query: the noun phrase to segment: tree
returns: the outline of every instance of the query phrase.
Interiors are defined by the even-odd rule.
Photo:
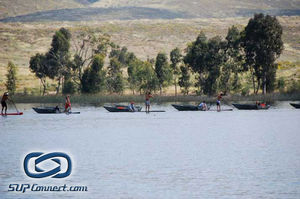
[[[71,65],[70,60],[70,52],[69,54],[71,34],[66,28],[62,28],[53,35],[53,36],[50,50],[44,55],[40,54],[36,54],[35,56],[31,57],[30,64],[30,68],[41,81],[44,88],[43,91],[44,96],[46,89],[46,77],[53,79],[57,79],[58,83],[56,90],[57,95],[59,93],[62,80],[64,76],[70,76],[70,70],[69,66]]]
[[[184,95],[188,95],[190,86],[192,85],[190,81],[190,75],[188,67],[187,67],[183,65],[180,68],[181,74],[180,72],[181,76],[179,78],[179,82],[178,82],[180,87],[181,87],[182,92]]]
[[[153,66],[150,62],[146,61],[140,66],[137,73],[139,88],[140,92],[142,91],[146,92],[151,91],[149,92],[155,91],[158,89],[159,85],[159,81],[156,74],[155,69],[154,71]]]
[[[273,89],[268,89],[268,85],[270,86],[274,84],[270,82],[275,80],[274,76],[275,76],[277,68],[276,67],[275,60],[279,57],[282,52],[283,48],[282,34],[283,32],[282,28],[280,24],[276,18],[268,15],[260,14],[255,14],[253,18],[249,20],[248,24],[245,29],[242,40],[246,58],[246,63],[248,67],[253,70],[253,72],[257,80],[257,90],[254,89],[256,94],[260,87],[262,87],[262,91],[264,95],[267,91],[271,91]]]
[[[110,36],[106,34],[95,35],[94,32],[89,29],[86,29],[86,30],[82,32],[78,35],[75,35],[73,40],[72,41],[72,45],[75,52],[73,60],[71,65],[72,75],[72,79],[78,86],[80,91],[81,90],[82,90],[83,81],[82,77],[85,69],[86,68],[90,67],[93,61],[93,59],[96,54],[101,55],[106,58],[108,51],[108,50],[113,44],[110,40]]]
[[[17,78],[16,77],[17,73],[17,69],[15,65],[10,61],[8,62],[7,71],[7,75],[6,73],[7,80],[5,86],[6,84],[6,87],[7,91],[11,93],[13,95],[15,93],[16,89],[16,82]]]
[[[267,72],[265,73],[267,74],[266,78],[265,82],[266,80],[266,85],[264,86],[266,86],[265,90],[266,88],[266,93],[271,93],[275,90],[276,84],[276,74],[277,66],[279,66],[275,63],[270,67],[269,67]]]
[[[31,57],[30,61],[30,65],[29,67],[31,71],[31,72],[35,73],[35,76],[40,79],[41,83],[43,87],[43,90],[42,95],[44,96],[46,92],[47,86],[47,84],[46,79],[49,73],[49,71],[46,63],[46,59],[45,55],[37,53],[35,56]]]
[[[115,58],[119,61],[122,66],[123,67],[124,67],[128,66],[130,62],[135,60],[136,58],[135,54],[131,52],[128,52],[128,49],[125,47],[120,48],[119,46],[114,46],[116,47],[113,47],[110,53],[109,57],[112,58],[114,57]]]
[[[201,32],[193,43],[189,44],[187,48],[187,53],[184,59],[185,64],[191,67],[194,72],[198,74],[198,81],[195,85],[200,87],[204,94],[213,95],[216,91],[218,86],[217,81],[220,75],[220,69],[223,64],[225,59],[224,46],[224,42],[222,42],[221,38],[217,36],[212,38],[208,40],[203,32]]]
[[[108,91],[111,93],[117,93],[119,94],[123,92],[124,88],[124,80],[123,78],[121,69],[122,65],[115,56],[110,59],[110,64],[108,67],[108,77],[107,81]]]
[[[208,74],[204,84],[203,92],[206,94],[211,95],[215,94],[217,90],[217,84],[216,82],[220,75],[220,69],[222,65],[224,62],[224,54],[222,48],[222,43],[221,38],[217,36],[212,38],[208,41],[208,50],[206,56],[206,70]]]
[[[195,85],[197,87],[202,90],[198,91],[203,93],[203,89],[205,80],[205,65],[206,65],[205,61],[206,53],[208,50],[208,45],[207,38],[204,32],[200,32],[195,41],[191,43],[189,43],[186,49],[186,54],[183,60],[185,64],[189,66],[192,70],[194,72],[198,75],[197,77],[197,81]]]
[[[225,50],[225,62],[222,67],[221,70],[221,75],[219,84],[219,88],[225,93],[226,93],[231,90],[235,90],[239,89],[240,85],[239,84],[239,78],[238,74],[246,70],[243,67],[244,63],[244,59],[242,51],[241,42],[241,36],[240,32],[237,27],[233,26],[232,27],[228,29],[228,32],[225,41],[224,52]]]
[[[130,88],[133,92],[133,94],[135,94],[135,90],[139,87],[140,83],[140,81],[139,81],[141,77],[138,75],[140,75],[140,71],[142,68],[144,63],[140,60],[139,59],[135,59],[130,62],[128,67],[127,69],[128,77],[128,81]]]
[[[158,53],[157,57],[156,58],[155,67],[155,71],[159,82],[160,96],[162,93],[162,88],[168,85],[170,82],[172,78],[172,75],[170,66],[169,66],[167,57],[165,53]]]
[[[174,78],[175,92],[175,96],[177,96],[177,77],[179,74],[179,70],[178,65],[181,61],[182,60],[182,56],[179,48],[177,48],[173,49],[170,53],[170,58],[171,62],[170,66],[172,70]]]
[[[46,53],[47,64],[49,68],[49,72],[48,76],[53,79],[56,78],[58,82],[57,89],[56,93],[58,94],[60,89],[62,79],[69,71],[67,65],[70,65],[70,52],[69,54],[70,44],[71,34],[67,29],[63,28],[62,28],[54,34],[51,45],[51,48],[48,53]]]
[[[285,89],[286,85],[284,77],[280,77],[277,82],[277,87],[281,93],[283,93]]]
[[[82,92],[85,93],[96,93],[104,91],[105,85],[105,79],[106,73],[103,69],[104,63],[104,59],[103,55],[95,55],[92,62],[91,66],[85,69],[82,79]]]
[[[77,88],[76,87],[76,86],[70,77],[71,76],[65,76],[65,80],[64,78],[62,93],[65,94],[72,94],[76,93]]]

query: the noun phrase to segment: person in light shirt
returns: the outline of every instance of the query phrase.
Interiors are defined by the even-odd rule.
[[[205,101],[204,101],[200,103],[198,107],[199,110],[206,111],[208,110],[207,105]]]

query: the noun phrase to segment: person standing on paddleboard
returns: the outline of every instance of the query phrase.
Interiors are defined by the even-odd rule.
[[[147,92],[145,98],[146,113],[149,113],[150,111],[150,98],[152,98],[153,97],[150,92]]]
[[[217,111],[221,111],[221,101],[223,93],[221,92],[217,97]]]
[[[3,110],[5,110],[5,116],[7,113],[7,105],[6,101],[10,100],[9,97],[9,93],[7,92],[6,91],[2,97],[1,101],[2,109],[1,113],[3,116]]]
[[[70,112],[71,111],[71,107],[70,96],[68,96],[66,97],[65,106],[65,112]]]

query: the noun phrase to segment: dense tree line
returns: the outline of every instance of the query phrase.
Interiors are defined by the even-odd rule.
[[[230,27],[225,38],[217,36],[208,39],[204,32],[200,32],[195,41],[188,43],[185,49],[174,48],[169,55],[163,52],[159,52],[155,59],[143,61],[125,47],[121,47],[112,42],[108,34],[96,34],[89,30],[84,31],[79,35],[72,36],[68,29],[62,28],[53,35],[51,46],[48,52],[31,57],[30,68],[40,80],[43,87],[43,96],[46,92],[47,86],[46,79],[49,78],[57,81],[57,95],[61,90],[65,93],[113,93],[122,94],[127,87],[135,94],[150,91],[159,91],[161,95],[164,88],[175,85],[175,96],[179,86],[183,94],[189,94],[191,86],[197,88],[197,94],[213,95],[220,91],[225,93],[241,91],[241,78],[245,73],[250,74],[254,93],[260,90],[264,93],[272,92],[276,85],[276,75],[277,65],[275,61],[280,55],[283,49],[282,34],[282,28],[276,18],[268,15],[256,14],[249,22],[245,29],[241,31],[235,26]],[[70,47],[74,47],[73,56]]]

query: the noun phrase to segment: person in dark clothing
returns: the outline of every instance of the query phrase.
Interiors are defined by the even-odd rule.
[[[7,103],[6,103],[9,99],[10,101],[8,92],[5,92],[3,96],[2,97],[1,102],[2,108],[1,113],[3,116],[3,110],[5,110],[5,114],[4,112],[5,116],[7,113]]]

